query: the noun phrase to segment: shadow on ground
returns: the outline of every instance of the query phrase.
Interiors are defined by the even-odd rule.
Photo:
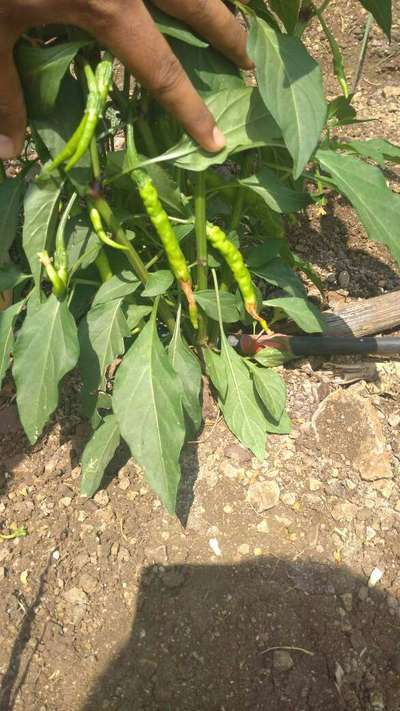
[[[396,711],[400,708],[400,646],[399,621],[393,609],[391,615],[384,593],[366,587],[366,583],[344,567],[335,567],[309,562],[288,562],[271,557],[254,559],[247,564],[227,565],[211,565],[153,566],[145,569],[141,580],[133,629],[129,638],[100,676],[81,711],[256,711],[365,711],[381,709]]]

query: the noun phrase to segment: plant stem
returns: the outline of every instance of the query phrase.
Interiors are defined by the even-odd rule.
[[[195,214],[196,253],[197,257],[197,289],[202,290],[207,289],[208,283],[208,257],[206,227],[206,206],[205,183],[205,173],[201,172],[196,175],[194,192]],[[198,343],[204,343],[207,338],[207,320],[205,314],[199,315]]]
[[[2,160],[0,160],[0,184],[4,182],[6,179],[7,178],[4,164]]]
[[[92,168],[93,176],[96,181],[100,180],[101,174],[99,155],[96,137],[94,135],[90,144],[90,148],[91,164]]]
[[[358,87],[362,74],[366,58],[369,37],[373,22],[373,17],[371,13],[369,13],[366,25],[361,48],[360,53],[358,64],[351,91],[351,99],[352,99]]]

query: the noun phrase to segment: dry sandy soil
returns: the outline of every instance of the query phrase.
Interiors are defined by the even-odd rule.
[[[362,363],[353,383],[346,380],[345,359],[325,363],[317,359],[301,361],[283,371],[289,390],[289,410],[294,426],[291,436],[270,438],[265,462],[256,462],[228,433],[209,394],[204,401],[205,424],[197,442],[188,444],[183,457],[184,483],[180,494],[179,519],[168,517],[123,449],[110,468],[103,490],[92,501],[79,497],[79,458],[88,431],[77,410],[77,381],[68,379],[54,424],[32,450],[18,425],[11,383],[0,395],[0,531],[15,523],[28,529],[28,537],[0,542],[0,709],[32,711],[367,711],[400,710],[400,487],[399,482],[400,364],[394,361]],[[313,208],[291,234],[292,246],[315,264],[327,285],[330,304],[381,294],[400,287],[399,271],[384,248],[368,242],[353,211],[344,201],[328,205],[325,217]],[[383,135],[400,144],[399,106],[400,26],[395,24],[391,47],[376,28],[372,32],[367,67],[355,103],[361,115],[378,121],[346,129],[345,136]],[[365,16],[355,1],[336,0],[327,14],[344,50],[349,72],[355,67]],[[312,52],[327,68],[329,60],[323,36],[315,30],[307,38]],[[370,576],[376,567],[384,575],[375,586],[367,587]],[[327,94],[336,95],[335,83],[330,80]],[[391,173],[392,187],[399,189],[398,177]]]

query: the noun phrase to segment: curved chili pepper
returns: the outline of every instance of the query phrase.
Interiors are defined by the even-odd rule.
[[[115,241],[108,237],[104,229],[99,211],[97,209],[95,206],[91,206],[89,210],[89,216],[94,230],[99,239],[105,244],[115,249],[123,251],[127,251],[127,247]]]
[[[52,291],[57,298],[61,298],[65,292],[65,285],[54,267],[52,262],[46,250],[38,253],[38,257],[40,262],[45,269],[48,277],[51,282],[53,287]]]
[[[269,331],[266,321],[259,316],[257,309],[257,302],[255,288],[249,271],[239,250],[228,238],[224,231],[220,227],[208,223],[206,228],[207,232],[207,238],[213,247],[221,253],[232,272],[232,273],[242,295],[246,311],[253,319],[258,321],[266,332],[270,332]]]

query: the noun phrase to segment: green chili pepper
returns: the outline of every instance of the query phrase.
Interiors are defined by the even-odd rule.
[[[207,223],[207,238],[213,247],[221,253],[232,272],[232,273],[242,295],[246,310],[252,318],[258,321],[266,332],[269,332],[267,324],[258,314],[257,309],[257,302],[255,288],[249,271],[238,248],[230,241],[225,233],[222,229],[215,225]]]
[[[89,210],[89,216],[94,230],[99,239],[105,244],[115,249],[123,251],[127,251],[128,248],[122,244],[120,244],[108,237],[104,229],[100,214],[96,207],[92,205]]]
[[[161,203],[156,189],[150,177],[141,171],[135,171],[134,176],[142,200],[146,211],[164,247],[170,267],[187,299],[190,319],[194,328],[198,329],[198,321],[197,306],[193,294],[190,274],[186,259],[182,251],[175,233],[168,216]]]
[[[64,238],[66,225],[73,207],[77,198],[77,193],[73,193],[65,209],[59,224],[56,234],[54,260],[54,265],[60,278],[66,287],[68,280],[68,258],[65,246],[65,240]]]
[[[51,163],[44,167],[40,177],[45,177],[55,170],[57,168],[65,161],[71,158],[75,153],[79,144],[84,131],[87,120],[86,112],[78,127],[63,149],[54,159]]]
[[[60,298],[64,295],[65,291],[65,284],[59,275],[54,267],[52,262],[46,250],[38,253],[39,260],[45,269],[47,275],[53,286],[53,292],[56,297]]]

